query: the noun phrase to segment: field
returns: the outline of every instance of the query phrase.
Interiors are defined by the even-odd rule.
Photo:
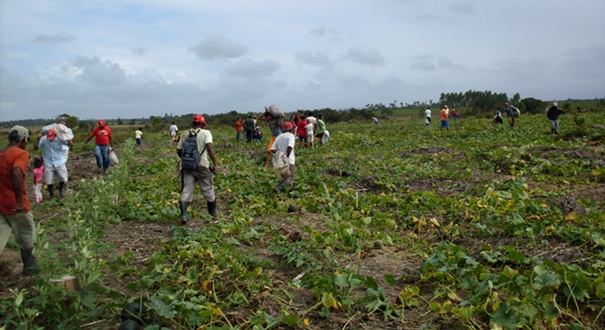
[[[514,129],[479,118],[459,118],[448,132],[439,131],[437,119],[428,127],[419,119],[382,120],[376,127],[369,123],[340,123],[328,126],[332,137],[328,144],[311,149],[297,149],[295,188],[278,195],[271,189],[279,182],[272,169],[263,169],[267,143],[236,143],[233,128],[210,126],[219,163],[215,183],[220,214],[216,222],[209,217],[199,189],[190,210],[194,219],[185,227],[177,225],[180,181],[177,177],[175,147],[162,132],[145,132],[144,145],[137,148],[129,130],[114,127],[120,163],[105,175],[97,171],[91,147],[82,150],[82,133],[68,162],[70,173],[69,194],[65,198],[32,205],[39,233],[36,254],[42,269],[36,277],[22,278],[16,243],[10,242],[0,259],[0,279],[8,283],[0,289],[0,329],[118,329],[123,305],[138,300],[147,308],[141,320],[148,329],[605,329],[605,128],[601,112],[587,112],[562,115],[560,135],[551,135],[545,116],[522,115]],[[48,280],[70,275],[77,276],[81,290],[68,292]]]

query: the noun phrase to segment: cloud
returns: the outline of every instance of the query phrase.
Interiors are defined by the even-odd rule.
[[[313,28],[309,29],[309,33],[312,35],[319,36],[317,37],[322,37],[326,35],[327,31],[325,27],[315,27],[317,28]]]
[[[455,12],[463,14],[472,14],[476,11],[475,10],[474,4],[467,0],[463,0],[459,1],[454,1],[449,4],[448,4],[447,8]]]
[[[140,47],[132,49],[131,54],[138,56],[140,56],[144,55],[147,51],[148,50],[144,47]]]
[[[327,54],[320,52],[300,52],[295,55],[296,60],[304,64],[315,66],[323,68],[328,68],[333,65],[333,61],[329,57]]]
[[[414,61],[410,66],[411,70],[431,71],[435,71],[439,69],[446,69],[452,71],[468,72],[468,69],[464,65],[455,63],[450,59],[443,56],[438,56],[430,54],[425,54],[414,57]]]
[[[216,34],[208,36],[197,45],[189,49],[189,51],[194,53],[197,57],[208,60],[213,60],[223,58],[237,58],[247,53],[247,48],[245,45],[237,43],[220,34]]]
[[[44,34],[38,35],[34,38],[33,42],[47,44],[53,44],[70,43],[74,41],[75,41],[75,37],[67,33],[58,33],[54,35]]]
[[[120,65],[109,60],[103,61],[97,57],[93,57],[89,58],[85,57],[79,57],[63,68],[67,72],[75,72],[75,80],[95,86],[104,87],[115,86],[121,84],[126,78],[126,74],[124,70]]]
[[[384,57],[380,53],[379,51],[373,48],[367,47],[364,48],[360,47],[354,47],[349,49],[344,57],[344,59],[360,64],[373,66],[380,65],[384,65],[385,61]]]
[[[264,60],[259,62],[247,59],[243,59],[234,65],[230,67],[226,68],[225,72],[230,76],[231,76],[249,79],[255,79],[259,78],[268,77],[274,74],[281,66],[278,62],[271,60]]]

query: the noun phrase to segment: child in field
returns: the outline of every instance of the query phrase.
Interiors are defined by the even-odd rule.
[[[39,157],[35,157],[33,163],[33,189],[36,203],[40,203],[43,199],[42,194],[42,181],[44,170],[43,160]]]
[[[259,127],[256,127],[255,131],[254,129],[253,137],[254,141],[262,142],[263,140],[263,134]]]
[[[307,118],[306,121],[305,129],[307,136],[307,145],[311,147],[313,147],[314,139],[314,127],[311,121],[311,119]]]

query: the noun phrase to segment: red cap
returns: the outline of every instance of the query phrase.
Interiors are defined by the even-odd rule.
[[[192,122],[194,123],[198,123],[207,124],[205,123],[205,119],[201,114],[200,116],[199,114],[194,116]]]
[[[293,128],[293,124],[292,123],[288,121],[289,122],[285,122],[283,125],[283,129],[291,129]]]
[[[98,125],[102,127],[106,126],[106,122],[105,121],[101,119],[101,120],[98,121]]]
[[[47,132],[47,140],[52,141],[55,139],[57,133],[56,130],[51,128]]]

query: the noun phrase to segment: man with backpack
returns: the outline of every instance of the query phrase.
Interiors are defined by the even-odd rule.
[[[190,220],[187,214],[188,205],[192,202],[196,182],[198,182],[204,198],[207,202],[208,212],[212,217],[216,217],[217,213],[216,206],[216,198],[213,185],[213,176],[216,172],[216,168],[217,164],[215,154],[212,145],[213,141],[211,132],[204,127],[206,127],[205,118],[201,115],[194,115],[192,122],[193,128],[183,133],[177,147],[177,153],[181,160],[181,171],[182,189],[180,205],[181,217],[181,224],[184,225]],[[213,166],[211,166],[207,156],[210,156]]]

